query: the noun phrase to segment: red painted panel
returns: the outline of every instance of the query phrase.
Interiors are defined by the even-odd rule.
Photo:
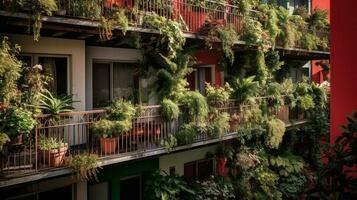
[[[217,86],[221,86],[222,84],[221,72],[218,68],[218,64],[221,58],[222,54],[218,52],[208,51],[198,51],[194,56],[199,64],[206,65],[215,65],[216,69],[215,70],[215,85]]]
[[[331,39],[332,43],[331,52],[331,142],[333,142],[340,133],[339,127],[346,122],[346,116],[352,112],[357,110],[357,64],[356,60],[357,52],[356,45],[357,47],[357,19],[356,15],[357,5],[357,0],[333,0],[332,3],[333,12],[331,14]]]
[[[329,19],[330,17],[330,0],[312,0],[312,4],[311,6],[312,12],[315,8],[324,9],[322,10],[327,10],[329,14]]]

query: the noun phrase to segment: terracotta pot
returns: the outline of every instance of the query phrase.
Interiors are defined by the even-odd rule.
[[[114,154],[116,152],[117,146],[117,142],[118,144],[117,138],[100,138],[101,149],[103,154],[107,155],[108,154]]]
[[[227,158],[225,157],[217,157],[216,160],[216,168],[217,174],[223,176],[225,173],[225,166],[227,162]]]
[[[0,102],[0,111],[5,111],[7,109],[8,105],[2,102]]]
[[[22,145],[23,141],[23,134],[21,134],[19,135],[14,138],[9,142],[7,144],[12,146],[17,145]]]
[[[133,6],[133,2],[135,1],[131,0],[106,0],[105,3],[105,7],[109,8],[113,7],[126,8],[132,8]]]
[[[63,165],[64,158],[66,153],[67,153],[68,147],[67,145],[57,149],[45,150],[39,151],[41,152],[41,156],[43,159],[45,163],[49,165],[49,167],[59,167]]]

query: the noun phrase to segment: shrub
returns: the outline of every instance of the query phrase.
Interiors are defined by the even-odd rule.
[[[34,128],[36,124],[36,122],[31,112],[21,108],[13,108],[6,112],[1,114],[4,115],[0,117],[1,118],[3,119],[2,124],[0,127],[0,130],[5,133],[11,138],[13,138],[21,134],[29,134]]]
[[[188,117],[190,121],[194,121],[199,122],[203,121],[208,116],[209,108],[206,99],[203,95],[198,92],[194,91],[187,91],[183,96],[180,101],[185,107],[187,109],[188,113]]]
[[[122,120],[126,120],[131,121],[134,117],[136,114],[137,110],[136,110],[134,105],[129,102],[122,99],[117,99],[119,100],[115,100],[107,110],[108,115],[108,119],[113,121]]]
[[[177,119],[178,119],[180,112],[179,108],[177,104],[171,100],[167,99],[163,99],[163,101],[161,103],[162,109],[161,111],[163,116],[166,120],[171,121]]]
[[[267,136],[265,142],[266,146],[272,149],[278,149],[283,139],[283,137],[285,133],[286,128],[285,127],[285,123],[279,119],[272,119],[267,122]]]
[[[231,93],[232,90],[229,84],[227,82],[224,87],[215,87],[210,85],[210,83],[206,83],[206,95],[207,101],[210,106],[222,106],[228,103]]]

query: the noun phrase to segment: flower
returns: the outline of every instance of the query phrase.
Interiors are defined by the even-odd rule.
[[[43,71],[41,70],[43,69],[42,65],[38,64],[34,65],[32,68],[35,70]]]

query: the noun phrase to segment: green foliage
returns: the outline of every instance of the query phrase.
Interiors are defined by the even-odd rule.
[[[80,154],[76,155],[72,155],[68,157],[65,158],[65,165],[72,168],[76,178],[80,181],[87,181],[91,180],[98,181],[97,174],[99,172],[98,159],[97,155],[93,154]]]
[[[216,150],[216,156],[220,158],[225,158],[223,157],[230,159],[232,159],[234,154],[234,150],[231,146],[222,144],[219,144]]]
[[[3,149],[3,147],[6,143],[10,142],[10,138],[9,137],[6,133],[1,133],[0,131],[0,153]]]
[[[303,34],[301,38],[302,42],[302,43],[306,49],[311,51],[312,50],[317,50],[319,46],[321,43],[321,41],[319,37],[318,37],[314,34],[308,33],[304,33],[306,34]]]
[[[177,147],[178,142],[177,144],[177,140],[175,136],[171,134],[169,134],[167,139],[163,140],[160,141],[160,145],[163,146],[164,146],[165,150],[166,148],[167,153],[170,153],[173,149],[176,145]]]
[[[303,110],[306,110],[304,111],[314,108],[315,104],[314,105],[314,101],[311,95],[305,94],[307,95],[299,96],[296,98],[297,106]]]
[[[113,25],[114,21],[111,19],[104,16],[100,16],[99,21],[99,27],[98,25],[99,30],[99,34],[100,38],[102,41],[109,40],[112,38],[113,34]]]
[[[186,91],[180,100],[181,103],[187,111],[187,116],[190,121],[198,122],[202,122],[206,119],[208,115],[209,109],[206,99],[203,95],[196,91]]]
[[[215,107],[222,106],[226,105],[229,101],[230,96],[232,91],[232,89],[228,83],[226,83],[224,87],[219,87],[211,86],[211,84],[210,83],[206,83],[206,89],[205,87],[207,102],[209,105],[210,106]]]
[[[113,101],[110,107],[107,109],[108,119],[114,121],[123,121],[125,120],[130,121],[134,118],[137,113],[137,111],[135,107],[131,102],[123,100],[124,99],[118,99],[114,101]]]
[[[57,149],[63,147],[68,146],[68,143],[65,143],[61,140],[57,138],[51,137],[47,137],[43,135],[40,135],[38,139],[38,146],[40,150],[48,150]]]
[[[102,119],[94,123],[92,128],[93,132],[93,134],[97,135],[103,138],[111,137],[113,136],[113,132],[114,122],[106,119]]]
[[[32,25],[34,42],[35,41],[39,41],[38,40],[40,36],[40,31],[42,27],[42,15],[44,14],[50,16],[53,14],[51,13],[55,11],[59,8],[57,8],[56,0],[22,0],[24,1],[19,1],[19,3],[22,7],[30,10],[33,23]]]
[[[289,176],[287,177],[281,177],[279,180],[279,186],[278,190],[282,192],[284,199],[294,199],[298,197],[301,192],[303,192],[304,187],[306,182],[307,181],[305,176],[301,174],[289,174]]]
[[[127,16],[125,15],[125,11],[124,9],[120,9],[115,13],[116,25],[118,25],[119,26],[123,33],[125,35],[129,27],[129,22]]]
[[[191,122],[192,123],[185,124],[181,127],[180,128],[176,135],[177,141],[178,144],[181,145],[190,144],[194,142],[196,137],[200,132],[205,131],[205,125],[202,126],[202,124],[198,124]]]
[[[282,7],[280,7],[275,11],[277,11],[277,15],[278,17],[279,23],[278,23],[281,30],[280,35],[279,35],[283,40],[284,48],[291,48],[295,46],[296,41],[298,41],[302,35],[299,29],[299,28],[303,27],[306,23],[304,21],[301,16],[295,15],[291,15],[288,10]]]
[[[309,22],[309,26],[310,28],[319,30],[320,29],[325,29],[329,26],[328,13],[326,10],[322,10],[318,8],[315,8],[313,12],[307,20]]]
[[[161,103],[162,110],[161,111],[161,112],[163,116],[166,120],[171,121],[179,118],[180,110],[177,104],[171,100],[167,99],[163,99]]]
[[[18,100],[19,96],[19,93],[17,85],[17,80],[21,77],[22,67],[22,63],[16,57],[19,50],[19,46],[15,46],[14,48],[11,48],[10,44],[7,37],[1,38],[0,51],[0,102],[7,104],[11,103],[10,102]]]
[[[353,175],[356,174],[357,154],[357,112],[353,112],[350,116],[347,117],[347,124],[341,126],[342,134],[336,139],[334,144],[329,147],[324,153],[328,161],[318,173],[318,180],[316,186],[310,191],[311,195],[316,196],[321,199],[355,199],[357,196],[356,190],[357,186],[356,176]]]
[[[10,138],[13,138],[21,134],[29,134],[34,128],[36,124],[36,122],[31,112],[21,108],[13,108],[9,109],[5,112],[1,112],[0,115],[0,132],[6,133]]]
[[[72,100],[72,96],[61,96],[59,97],[53,94],[49,91],[45,89],[44,93],[40,93],[39,105],[37,107],[41,109],[42,109],[43,113],[53,115],[57,115],[61,113],[74,111],[72,105],[74,101]]]
[[[222,138],[229,128],[230,126],[229,124],[230,116],[229,114],[224,112],[219,114],[212,120],[208,126],[208,133],[211,137],[216,138]]]
[[[270,77],[270,73],[266,64],[265,59],[265,54],[263,50],[258,50],[256,53],[256,63],[257,73],[256,78],[259,82],[260,84],[264,85]]]
[[[181,195],[186,194],[194,194],[194,191],[191,190],[187,184],[182,178],[175,174],[176,175],[166,175],[168,174],[163,175],[159,172],[161,171],[156,171],[148,181],[146,182],[145,193],[147,196],[146,198],[150,200],[176,200],[180,199]]]
[[[36,65],[32,67],[31,67],[24,76],[25,81],[18,83],[22,85],[22,102],[29,106],[30,108],[34,108],[34,113],[40,113],[42,109],[38,108],[41,103],[40,101],[42,98],[41,94],[46,93],[46,88],[48,84],[52,79],[51,77],[43,73],[42,65]]]
[[[270,51],[265,54],[265,59],[266,65],[271,73],[273,73],[281,69],[281,68],[284,64],[284,62],[282,61],[280,61],[280,56],[278,51]]]
[[[261,0],[232,0],[231,3],[239,8],[240,13],[242,13],[244,15],[248,15],[251,9],[252,9],[258,5],[260,1]]]
[[[222,28],[218,29],[219,37],[222,43],[222,49],[225,56],[227,58],[230,60],[231,64],[233,64],[234,60],[234,53],[233,49],[234,45],[238,40],[239,38],[237,34],[230,25],[229,25]]]
[[[259,189],[261,190],[254,191],[253,194],[254,199],[262,199],[281,200],[282,198],[282,193],[278,190],[277,186],[279,178],[277,174],[270,170],[264,167],[259,167],[255,170],[256,176],[257,174],[257,179],[259,183]]]
[[[257,45],[262,48],[265,49],[267,45],[268,46],[271,45],[269,35],[264,29],[262,24],[257,20],[250,18],[251,17],[248,17],[244,18],[244,32],[243,39],[248,45],[252,46]]]
[[[118,99],[113,102],[109,108],[107,108],[107,116],[104,118],[94,123],[92,129],[93,127],[93,133],[103,138],[112,137],[114,137],[124,133],[125,132],[129,131],[132,127],[132,121],[134,117],[135,117],[137,113],[137,109],[135,107],[131,102],[123,100],[124,99]]]
[[[282,93],[282,85],[276,82],[269,82],[266,89],[266,94],[265,94],[268,99],[269,107],[278,108],[278,109],[285,104],[284,97]]]
[[[284,152],[277,156],[272,156],[269,158],[269,162],[272,167],[278,172],[280,176],[289,178],[291,174],[300,174],[302,171],[304,167],[303,159],[299,156],[296,156],[289,152]]]
[[[216,178],[211,178],[205,181],[198,181],[194,184],[195,192],[195,197],[194,199],[200,200],[217,199],[226,200],[235,199],[234,190],[234,188],[231,182],[226,181],[223,177],[218,177]]]
[[[168,58],[175,58],[178,51],[182,50],[182,48],[185,43],[185,39],[184,35],[182,31],[183,26],[179,23],[158,15],[156,13],[152,13],[150,14],[145,16],[143,20],[143,25],[149,28],[152,28],[158,31],[162,36],[161,38],[157,39],[154,40],[158,42],[158,46],[160,46],[167,51],[167,54]]]
[[[175,59],[171,59],[160,54],[157,58],[156,58],[162,68],[157,72],[158,82],[158,94],[161,99],[165,98],[174,99],[179,99],[187,90],[188,83],[185,77],[193,71],[189,66],[190,56],[186,54],[178,55]]]
[[[254,97],[258,94],[259,90],[259,83],[255,81],[255,76],[252,76],[247,78],[241,79],[236,79],[234,83],[233,81],[232,87],[233,89],[232,96],[241,103],[245,102],[246,101],[250,98]]]
[[[102,11],[101,6],[98,0],[88,0],[84,1],[70,1],[69,4],[71,8],[71,10],[75,15],[80,17],[89,18],[95,20],[100,18],[101,14]]]
[[[267,122],[267,136],[265,142],[266,146],[269,148],[274,149],[278,149],[283,139],[283,137],[285,133],[286,128],[285,127],[285,123],[279,119],[272,119]]]

